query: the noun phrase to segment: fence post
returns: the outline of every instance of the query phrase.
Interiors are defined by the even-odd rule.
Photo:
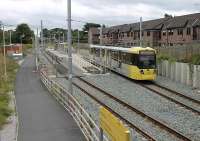
[[[103,129],[101,127],[100,130],[99,141],[103,141]]]
[[[194,66],[193,70],[194,68],[193,75],[193,87],[196,88],[197,86],[197,66],[195,64]]]

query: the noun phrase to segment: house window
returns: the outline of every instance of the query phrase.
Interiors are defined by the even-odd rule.
[[[166,36],[166,31],[163,31],[163,36]]]
[[[133,32],[131,32],[131,37],[133,37]]]
[[[147,36],[150,36],[150,31],[147,31]]]
[[[183,35],[183,29],[177,29],[178,35]]]
[[[140,32],[137,32],[138,36],[139,39],[140,37]]]
[[[127,35],[127,37],[130,37],[130,32],[128,32]]]
[[[137,32],[134,32],[134,40],[136,40],[137,36]]]
[[[144,36],[144,32],[142,32],[142,36]]]
[[[169,35],[173,35],[173,30],[170,30],[168,31]]]
[[[191,33],[191,28],[187,28],[187,35],[190,35]]]

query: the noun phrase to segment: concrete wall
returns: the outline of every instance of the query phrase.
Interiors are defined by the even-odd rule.
[[[195,88],[200,88],[200,65],[193,65],[186,63],[173,62],[173,63],[167,61],[163,61],[158,64],[158,75],[168,78],[176,82],[177,82],[194,87]]]

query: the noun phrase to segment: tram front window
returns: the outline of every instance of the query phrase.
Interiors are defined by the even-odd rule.
[[[156,59],[155,55],[139,55],[139,58],[138,67],[142,69],[155,69],[156,67]]]

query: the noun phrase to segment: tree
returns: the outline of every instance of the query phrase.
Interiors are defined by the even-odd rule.
[[[164,16],[166,18],[172,18],[172,15],[165,13]]]
[[[14,35],[16,36],[16,42],[20,43],[21,41],[22,38],[22,43],[29,44],[27,43],[32,43],[32,38],[34,35],[34,33],[27,24],[23,23],[23,24],[18,25],[16,29],[16,31]]]
[[[86,23],[83,28],[83,31],[89,31],[89,28],[94,27],[96,27],[97,28],[101,26],[100,24],[92,23]]]
[[[44,28],[43,31],[43,37],[48,38],[50,37],[50,31],[46,28]]]

